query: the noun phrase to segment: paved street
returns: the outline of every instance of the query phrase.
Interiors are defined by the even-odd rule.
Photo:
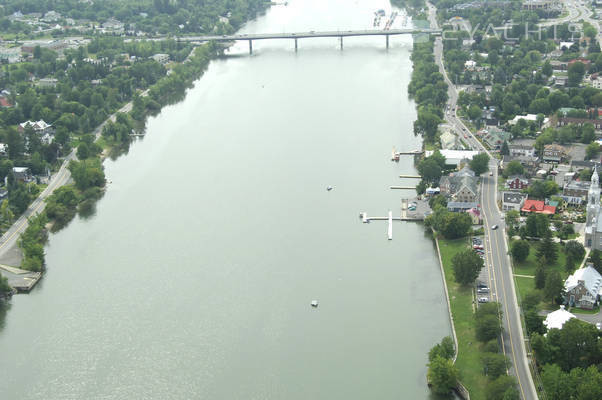
[[[498,301],[501,307],[503,331],[501,337],[503,353],[509,358],[511,365],[509,373],[516,376],[521,399],[529,400],[538,398],[529,368],[520,317],[520,310],[518,306],[504,231],[503,221],[497,205],[497,161],[472,134],[457,116],[456,107],[458,92],[448,77],[443,66],[443,51],[442,38],[438,36],[435,40],[435,59],[448,85],[448,110],[445,114],[445,119],[461,137],[466,136],[465,140],[472,148],[486,153],[490,155],[490,169],[494,175],[483,177],[482,196],[481,204],[484,218],[485,232],[486,263],[489,276],[490,297],[492,301]],[[429,10],[429,20],[433,29],[437,27],[435,7],[428,3]],[[491,225],[498,225],[501,229],[491,230]]]

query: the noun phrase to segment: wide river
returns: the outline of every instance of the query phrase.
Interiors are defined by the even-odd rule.
[[[297,54],[291,40],[255,42],[253,56],[248,55],[248,43],[237,44],[230,57],[214,61],[182,102],[168,107],[148,121],[146,137],[133,144],[128,155],[104,162],[110,183],[92,218],[74,220],[67,228],[51,236],[47,250],[47,275],[31,294],[14,296],[8,309],[0,310],[0,399],[429,399],[425,375],[428,349],[450,332],[440,272],[433,246],[420,224],[395,222],[392,241],[388,241],[386,221],[361,224],[359,212],[384,216],[389,209],[399,214],[400,198],[414,193],[390,190],[388,186],[401,184],[398,174],[415,172],[408,156],[398,164],[390,161],[391,149],[413,150],[421,145],[412,132],[416,106],[406,96],[411,70],[411,37],[394,37],[387,52],[384,37],[345,39],[343,52],[336,38],[300,40]],[[392,10],[384,0],[291,0],[287,6],[275,6],[242,29],[244,33],[371,28],[375,9]],[[309,305],[316,298],[319,308]]]

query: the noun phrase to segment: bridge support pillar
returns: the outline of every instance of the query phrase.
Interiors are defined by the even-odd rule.
[[[340,36],[340,50],[343,50],[343,36]]]
[[[249,39],[249,54],[253,54],[252,41],[253,40]]]
[[[294,40],[295,48],[295,52],[297,52],[298,48],[298,40],[296,37]]]
[[[389,35],[386,35],[386,49],[389,49]]]

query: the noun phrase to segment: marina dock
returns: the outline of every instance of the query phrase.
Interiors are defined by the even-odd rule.
[[[423,178],[419,175],[406,175],[402,174],[398,176],[401,178],[408,178],[417,179],[421,179]]]
[[[417,188],[414,186],[390,186],[390,189],[410,190],[414,190]]]

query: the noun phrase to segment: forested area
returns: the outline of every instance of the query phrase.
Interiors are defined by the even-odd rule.
[[[17,11],[23,14],[36,13],[45,13],[49,11],[56,11],[66,18],[77,20],[86,20],[101,23],[111,18],[121,21],[129,28],[135,27],[136,30],[153,34],[194,33],[207,33],[215,30],[219,33],[230,33],[238,29],[245,22],[267,7],[269,2],[262,0],[108,0],[89,2],[77,0],[5,0],[4,8],[0,8],[0,30],[6,32],[18,32],[27,33],[32,29],[25,23],[6,18]],[[222,20],[218,17],[227,17],[228,21]]]

